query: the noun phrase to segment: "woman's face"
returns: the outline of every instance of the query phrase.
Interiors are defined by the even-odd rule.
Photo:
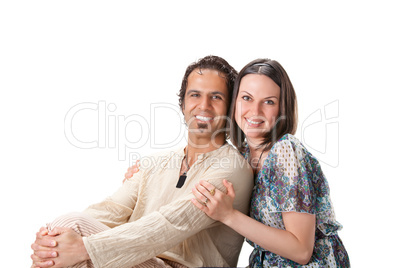
[[[271,130],[274,125],[279,113],[280,88],[273,80],[266,76],[261,74],[248,74],[243,77],[240,82],[239,91],[236,101],[235,114],[235,120],[245,134],[248,142],[249,146],[257,146],[263,141],[265,134]]]

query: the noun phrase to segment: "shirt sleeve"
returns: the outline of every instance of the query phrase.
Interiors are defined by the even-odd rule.
[[[84,212],[111,228],[113,228],[122,224],[127,223],[132,213],[136,203],[138,195],[139,184],[140,184],[143,173],[141,170],[137,173],[134,176],[126,181],[113,195],[107,198],[103,201],[99,203],[89,206]]]
[[[173,202],[161,207],[158,211],[155,211],[135,221],[127,223],[106,231],[84,238],[84,243],[87,250],[95,267],[130,267],[141,263],[166,251],[195,234],[215,224],[221,224],[213,220],[191,203],[192,193],[189,192]],[[222,179],[229,179],[240,192],[236,194],[235,207],[243,212],[247,210],[253,182],[250,168],[238,168],[236,169],[208,169],[199,179],[207,180],[219,189],[224,189]],[[120,206],[132,205],[133,200],[129,198],[119,197]],[[119,195],[116,192],[115,199]]]

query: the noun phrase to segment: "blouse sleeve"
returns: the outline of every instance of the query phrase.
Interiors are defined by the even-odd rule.
[[[272,167],[270,181],[269,207],[271,212],[301,212],[313,214],[317,214],[317,202],[319,198],[327,195],[328,186],[325,179],[318,162],[301,144],[287,139],[278,142],[274,146]]]
[[[324,235],[332,235],[342,228],[342,225],[335,220],[335,215],[330,197],[330,191],[329,186],[318,161],[302,144],[298,139],[291,135],[286,135],[279,141],[275,143],[263,167],[263,175],[257,182],[256,188],[257,195],[252,200],[253,204],[257,209],[253,209],[253,217],[269,225],[270,219],[274,218],[278,221],[275,223],[282,227],[280,212],[298,212],[316,214],[316,226]],[[279,216],[267,215],[271,213],[278,213]]]

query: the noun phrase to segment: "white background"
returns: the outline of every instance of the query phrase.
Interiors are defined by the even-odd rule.
[[[226,59],[238,70],[255,58],[264,57],[278,60],[288,72],[298,95],[300,122],[297,135],[320,160],[331,187],[331,194],[338,220],[345,226],[340,235],[349,253],[353,267],[397,267],[401,249],[400,223],[396,217],[400,209],[401,177],[398,166],[402,147],[399,139],[401,95],[401,15],[396,1],[280,1],[206,1],[2,1],[0,5],[0,143],[1,267],[30,267],[30,246],[39,227],[60,214],[84,209],[89,204],[100,201],[119,187],[134,152],[142,156],[159,149],[185,143],[184,129],[177,108],[152,109],[152,104],[177,107],[177,94],[186,66],[195,60],[209,54],[218,55]],[[78,141],[98,141],[98,148],[86,149],[77,147],[65,134],[65,120],[72,108],[83,103],[98,105],[99,109],[77,112],[69,127]],[[250,247],[244,247],[238,266],[246,266]],[[104,117],[97,116],[103,104],[111,110],[104,110]],[[138,148],[118,148],[113,144],[128,145]]]

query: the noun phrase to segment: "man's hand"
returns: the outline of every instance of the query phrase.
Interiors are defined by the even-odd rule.
[[[139,171],[140,163],[138,159],[135,164],[133,166],[129,167],[126,173],[125,172],[125,177],[123,181],[123,183],[128,179],[132,177],[133,175]]]
[[[70,228],[56,227],[45,236],[39,233],[40,238],[36,240],[32,247],[34,253],[31,257],[34,262],[34,267],[42,267],[40,268],[50,267],[54,268],[70,266],[86,260],[90,259],[83,242],[82,237]]]
[[[54,265],[52,258],[57,257],[57,251],[55,250],[56,242],[49,238],[48,233],[48,229],[45,227],[41,227],[39,231],[36,234],[36,238],[35,242],[30,246],[34,250],[34,254],[30,255],[33,262],[32,268],[51,267]]]

